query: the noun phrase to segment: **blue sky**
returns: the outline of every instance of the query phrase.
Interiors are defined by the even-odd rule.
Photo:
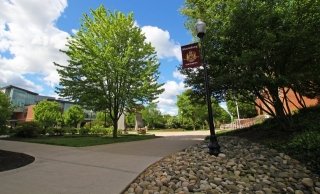
[[[161,64],[160,69],[160,77],[159,82],[164,84],[165,92],[159,96],[158,108],[164,113],[173,114],[177,114],[176,99],[176,95],[180,94],[185,88],[183,82],[183,76],[177,71],[177,67],[181,62],[180,46],[192,42],[192,36],[184,27],[185,18],[179,12],[183,5],[184,0],[164,0],[160,1],[140,0],[89,0],[85,1],[73,0],[1,0],[0,5],[0,86],[15,85],[45,95],[49,95],[58,97],[54,90],[55,86],[59,83],[59,77],[53,64],[53,60],[61,64],[66,64],[67,56],[60,52],[59,49],[65,49],[66,38],[73,34],[79,27],[81,23],[81,19],[84,13],[90,13],[90,9],[95,9],[101,4],[111,11],[120,11],[126,13],[133,12],[138,26],[140,27],[145,34],[148,41],[152,43],[156,50]]]

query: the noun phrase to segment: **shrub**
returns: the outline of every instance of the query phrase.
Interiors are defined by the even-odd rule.
[[[113,127],[105,128],[102,126],[97,125],[93,126],[90,130],[91,135],[92,134],[101,135],[111,135],[113,130]]]
[[[308,150],[316,150],[320,148],[320,131],[305,131],[295,136],[294,136],[290,142],[288,143],[288,147],[291,148],[295,149]]]
[[[7,127],[6,126],[2,126],[2,128],[0,125],[0,135],[7,135],[8,133],[9,132]]]
[[[84,128],[80,128],[79,132],[81,136],[82,135],[88,135],[90,131],[90,129],[86,127],[82,127]]]
[[[52,130],[54,135],[63,136],[67,131],[67,129],[65,128],[51,128],[51,132]]]
[[[38,123],[36,122],[26,122],[19,125],[15,128],[15,136],[20,137],[28,138],[33,137],[37,137],[39,134],[41,130],[41,129]]]
[[[73,135],[77,134],[78,133],[78,129],[73,127],[68,127],[70,128],[64,128],[66,134],[67,133]]]

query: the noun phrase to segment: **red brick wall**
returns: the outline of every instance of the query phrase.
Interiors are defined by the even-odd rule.
[[[293,91],[291,90],[288,91],[287,96],[289,100],[288,105],[291,112],[293,112],[297,110],[302,108],[303,107],[299,104],[297,99]],[[311,99],[306,97],[303,97],[303,101],[304,100],[307,107],[315,106],[316,105],[320,104],[320,98]],[[264,104],[262,103],[260,99],[257,99],[256,102],[257,103],[265,109],[268,110]],[[256,107],[257,111],[258,111],[258,115],[259,115],[268,114],[266,113],[258,107]],[[279,92],[280,99],[283,99],[283,93],[281,92]],[[284,106],[287,112],[288,110],[285,103]],[[272,110],[274,110],[273,107]]]
[[[33,108],[36,106],[34,105],[29,105],[28,107],[27,105],[27,110],[26,121],[33,121],[34,119],[34,113]]]

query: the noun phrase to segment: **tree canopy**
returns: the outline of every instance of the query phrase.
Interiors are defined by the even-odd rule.
[[[58,124],[58,122],[62,120],[62,111],[60,106],[59,103],[52,101],[40,101],[34,108],[34,117],[35,121],[39,122],[42,126],[46,128],[49,127],[53,127],[53,126]]]
[[[70,126],[77,127],[78,124],[84,120],[84,114],[85,114],[81,106],[77,105],[73,105],[63,113],[64,123]]]
[[[6,125],[7,119],[9,119],[12,113],[12,108],[9,98],[5,95],[7,94],[5,94],[0,91],[0,129],[4,127]]]
[[[108,113],[113,122],[113,137],[117,137],[117,121],[125,109],[129,109],[137,104],[141,104],[149,102],[155,99],[163,90],[160,89],[161,85],[157,81],[159,74],[158,70],[159,64],[155,51],[151,44],[146,42],[146,39],[140,28],[134,24],[135,21],[132,13],[126,15],[120,12],[110,12],[101,6],[95,10],[91,10],[91,16],[84,15],[81,26],[78,32],[68,40],[67,50],[62,52],[67,54],[69,58],[68,65],[57,64],[60,77],[60,86],[56,89],[59,94],[95,111],[100,111]]]
[[[198,97],[193,95],[192,90],[186,90],[186,91],[179,95],[178,96],[177,104],[179,111],[178,109],[178,114],[181,120],[182,125],[191,125],[193,130],[194,130],[207,124],[208,114],[207,110],[207,106],[204,101],[203,99],[198,99],[196,98]],[[213,98],[212,101],[212,106],[215,125],[219,126],[222,123],[227,123],[231,120],[228,114],[224,109],[219,106],[218,101]]]
[[[189,30],[195,34],[194,29],[195,19],[200,18],[207,24],[207,30],[202,47],[206,50],[210,81],[211,94],[223,99],[228,91],[242,96],[243,101],[254,103],[266,112],[287,124],[287,115],[291,114],[288,104],[288,91],[292,90],[301,101],[301,95],[314,97],[320,94],[320,78],[319,74],[320,48],[320,16],[319,12],[320,1],[306,0],[294,0],[286,1],[276,0],[272,1],[264,0],[239,0],[233,1],[211,0],[186,0],[182,13],[188,17],[186,25]],[[187,75],[186,84],[192,87],[195,92],[203,92],[203,69],[197,71],[189,70],[181,71]],[[264,106],[255,102],[256,97],[260,100]]]

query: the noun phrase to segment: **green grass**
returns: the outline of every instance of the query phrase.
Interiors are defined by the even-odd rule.
[[[262,144],[279,151],[285,153],[293,158],[297,159],[305,165],[311,170],[315,173],[320,174],[320,127],[319,123],[320,117],[320,106],[318,106],[299,111],[300,112],[292,116],[292,121],[295,128],[291,130],[282,130],[279,124],[273,119],[269,119],[262,123],[246,128],[236,130],[232,131],[222,132],[218,133],[217,136],[235,136],[248,139],[248,140]]]
[[[131,135],[122,135],[117,137],[119,138],[113,138],[109,136],[70,136],[50,136],[46,137],[28,138],[9,138],[8,140],[27,142],[34,143],[57,145],[75,147],[81,147],[99,145],[106,144],[119,143],[124,142],[137,141],[155,138],[157,137],[153,135],[135,135],[129,134]]]

